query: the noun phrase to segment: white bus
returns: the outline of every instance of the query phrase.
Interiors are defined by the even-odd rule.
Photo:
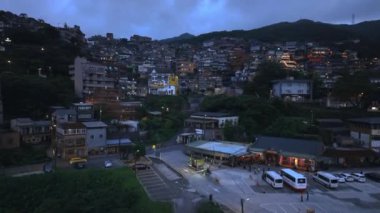
[[[305,176],[290,169],[281,169],[281,173],[284,182],[294,189],[299,190],[305,190],[307,187],[307,180]]]
[[[274,188],[283,188],[283,179],[277,172],[273,171],[266,171],[263,175],[263,179],[268,183]]]
[[[331,174],[326,172],[320,171],[313,175],[313,180],[325,186],[325,187],[332,188],[337,188],[338,186],[338,178]]]

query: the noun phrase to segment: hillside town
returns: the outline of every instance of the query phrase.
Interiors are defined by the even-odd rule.
[[[9,175],[50,173],[64,169],[130,167],[136,174],[139,182],[152,200],[179,203],[176,192],[168,191],[174,181],[185,180],[191,185],[186,193],[191,194],[193,201],[197,199],[192,190],[234,212],[243,209],[244,202],[250,205],[247,197],[233,204],[228,202],[232,196],[243,197],[236,186],[249,196],[261,196],[261,189],[274,200],[277,194],[260,187],[265,181],[257,171],[290,169],[301,172],[310,180],[314,173],[325,170],[334,173],[359,173],[376,171],[380,164],[380,54],[367,55],[358,47],[364,42],[361,37],[333,41],[280,39],[276,41],[267,41],[233,35],[201,37],[189,35],[185,38],[157,40],[147,36],[134,35],[129,38],[115,38],[113,32],[87,37],[78,26],[53,27],[40,19],[36,20],[23,13],[18,15],[0,11],[0,73],[1,77],[0,96],[0,174]],[[371,197],[368,202],[357,200],[353,208],[356,212],[363,208],[369,213],[380,206],[378,198]],[[147,171],[166,178],[163,189],[156,191],[145,180]],[[325,196],[318,197],[321,190],[314,185],[301,194],[301,199],[316,196],[316,202],[328,202]],[[324,205],[315,204],[298,208],[322,212],[330,212]],[[336,212],[346,201],[338,200],[329,205]],[[67,50],[66,55],[57,55],[60,49],[51,50],[51,46]],[[20,101],[20,94],[30,95],[28,102]],[[358,185],[352,185],[353,189],[369,197]],[[301,20],[293,24],[319,24],[306,20]],[[380,194],[380,184],[376,189],[367,193]],[[32,89],[36,82],[49,82]],[[23,56],[30,50],[30,62]],[[228,181],[241,175],[242,181]],[[262,201],[266,198],[258,198],[252,206]],[[218,191],[230,194],[224,198]],[[215,184],[214,188],[206,188],[207,184]],[[293,193],[298,202],[299,193]],[[197,176],[205,179],[198,183]],[[356,198],[347,194],[347,199]]]

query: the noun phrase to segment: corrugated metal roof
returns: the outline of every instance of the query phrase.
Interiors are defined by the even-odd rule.
[[[296,139],[288,138],[274,137],[262,136],[257,138],[257,141],[252,145],[252,149],[259,149],[272,150],[283,153],[293,153],[304,155],[309,155],[318,156],[322,154],[324,150],[324,146],[322,142],[314,140]]]

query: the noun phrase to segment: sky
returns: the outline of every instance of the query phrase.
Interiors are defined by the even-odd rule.
[[[355,22],[357,23],[368,20],[380,20],[380,0],[0,0],[0,10],[6,10],[17,14],[26,13],[30,17],[41,19],[54,26],[63,26],[65,22],[70,26],[79,25],[88,38],[93,35],[104,35],[108,32],[112,32],[116,38],[128,38],[135,34],[152,37],[154,39],[162,39],[177,36],[185,32],[197,35],[204,33],[215,31],[243,29],[247,30],[285,21],[293,22],[302,19],[309,19],[328,23],[351,24],[353,14],[355,14]]]

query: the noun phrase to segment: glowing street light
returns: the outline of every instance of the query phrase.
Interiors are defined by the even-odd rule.
[[[5,42],[9,43],[13,41],[8,37],[5,39]]]

